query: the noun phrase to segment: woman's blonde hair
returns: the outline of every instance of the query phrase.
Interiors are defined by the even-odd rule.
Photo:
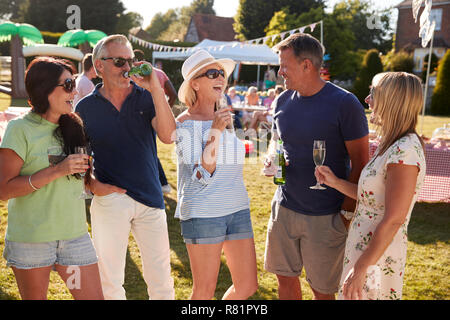
[[[421,79],[415,75],[404,72],[388,72],[377,74],[372,81],[372,89],[373,109],[375,113],[378,134],[382,136],[379,148],[378,155],[382,155],[395,141],[410,133],[414,133],[418,136],[423,146],[422,139],[417,135],[416,128],[419,114],[422,108],[423,98]]]

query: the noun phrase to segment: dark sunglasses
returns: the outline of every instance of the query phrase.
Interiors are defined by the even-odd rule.
[[[101,58],[101,60],[113,60],[114,67],[115,66],[119,68],[125,65],[126,62],[128,62],[129,66],[132,67],[133,65],[134,59],[127,59],[119,57],[110,57],[106,58]]]
[[[219,77],[219,75],[220,75],[225,78],[225,75],[224,70],[213,69],[209,69],[204,73],[196,77],[196,79],[202,77],[206,77],[210,79],[215,79]]]
[[[71,78],[67,78],[62,84],[55,85],[58,86],[62,86],[64,90],[68,93],[71,93],[75,88],[76,84],[75,80]]]

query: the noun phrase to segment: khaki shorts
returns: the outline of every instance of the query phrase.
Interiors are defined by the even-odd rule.
[[[269,272],[288,277],[300,276],[304,266],[307,281],[314,290],[323,294],[333,294],[337,292],[342,271],[347,231],[339,213],[321,216],[312,216],[301,214],[281,206],[279,202],[273,201],[271,215],[268,225],[265,256],[265,269]]]

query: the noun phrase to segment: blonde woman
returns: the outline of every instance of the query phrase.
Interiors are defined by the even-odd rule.
[[[340,282],[339,299],[401,299],[407,247],[407,228],[413,207],[417,199],[417,194],[423,183],[426,169],[423,144],[415,129],[423,101],[421,82],[417,76],[403,72],[380,73],[373,78],[370,94],[365,100],[372,111],[371,122],[377,125],[378,131],[382,138],[379,146],[374,156],[365,167],[361,173],[358,185],[336,178],[328,167],[323,166],[316,169],[316,176],[320,183],[324,183],[357,200],[357,207],[347,239],[342,277]]]
[[[258,106],[259,102],[258,90],[256,86],[252,86],[248,88],[248,89],[244,99],[245,99],[245,104],[248,106]],[[253,112],[251,112],[243,110],[242,113],[242,124],[244,128],[250,127],[249,126],[250,122],[251,123],[253,115]]]
[[[215,104],[224,92],[228,76],[234,70],[235,62],[229,59],[214,59],[207,51],[199,50],[185,61],[182,68],[184,81],[179,90],[178,94],[180,101],[186,104],[188,109],[177,118],[178,190],[178,201],[175,216],[181,220],[181,230],[189,256],[193,280],[193,288],[191,299],[210,299],[214,296],[221,260],[221,252],[224,251],[233,282],[222,299],[247,299],[257,290],[257,279],[256,258],[248,196],[243,179],[243,167],[245,155],[245,147],[235,134],[224,129],[231,123],[230,107],[215,111]]]

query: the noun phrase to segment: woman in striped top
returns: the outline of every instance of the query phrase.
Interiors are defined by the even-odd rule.
[[[227,76],[234,70],[235,62],[229,59],[215,60],[207,51],[201,50],[195,53],[184,62],[182,69],[184,81],[179,90],[178,94],[180,101],[186,104],[188,109],[177,118],[178,194],[178,201],[175,216],[181,220],[181,230],[188,251],[193,278],[193,288],[191,299],[210,299],[214,296],[220,264],[221,253],[223,248],[232,277],[233,283],[222,299],[246,299],[256,291],[257,285],[256,257],[250,216],[248,195],[243,180],[243,167],[245,156],[245,147],[234,133],[224,129],[232,123],[229,107],[215,111],[215,105],[223,93],[227,82]]]

